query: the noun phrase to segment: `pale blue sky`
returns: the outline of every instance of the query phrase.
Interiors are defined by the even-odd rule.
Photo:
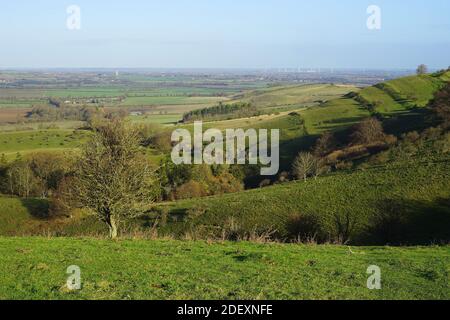
[[[412,68],[424,62],[434,69],[450,66],[450,1],[444,0],[253,0],[80,0],[67,1],[47,0],[0,0],[0,67],[87,67],[238,68],[328,67],[341,68]],[[366,10],[370,4],[378,5],[382,11],[382,29],[378,31],[369,31],[366,26],[367,15]],[[66,26],[66,8],[74,3],[81,8],[81,31],[69,31]]]

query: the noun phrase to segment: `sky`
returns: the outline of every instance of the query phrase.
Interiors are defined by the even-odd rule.
[[[446,0],[253,0],[76,0],[69,1],[44,0],[0,0],[0,68],[320,68],[411,69],[424,62],[431,68],[447,68],[450,64],[450,1]],[[368,14],[367,9],[371,4],[380,7],[381,29],[371,30],[367,26]],[[67,20],[74,21],[66,9],[72,4],[80,8],[80,30],[67,28]]]

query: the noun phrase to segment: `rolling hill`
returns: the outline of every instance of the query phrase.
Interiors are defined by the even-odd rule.
[[[348,85],[319,84],[307,85],[299,85],[276,87],[266,89],[262,89],[246,92],[242,94],[236,95],[232,98],[231,102],[248,102],[260,109],[285,107],[289,106],[292,107],[309,106],[316,105],[320,102],[331,100],[339,97],[357,89],[356,87]]]
[[[296,234],[291,228],[303,219],[312,221],[308,227],[315,230],[317,236],[335,240],[342,231],[342,221],[352,221],[347,239],[355,243],[427,243],[434,241],[449,241],[449,224],[450,173],[448,149],[449,138],[448,134],[432,138],[413,148],[400,145],[391,152],[385,153],[383,161],[368,159],[354,170],[340,171],[306,183],[296,182],[285,183],[267,188],[207,198],[186,200],[158,205],[154,214],[132,223],[130,227],[148,229],[157,217],[165,216],[167,223],[158,227],[162,234],[174,234],[181,237],[196,230],[192,237],[220,236],[223,232],[243,236],[256,232],[275,232],[278,238],[287,239]],[[357,100],[360,95],[368,102],[383,98],[384,102],[377,104],[377,108],[391,114],[392,119],[386,119],[386,124],[400,116],[395,113],[409,112],[412,104],[415,112],[431,99],[433,90],[437,90],[449,73],[438,76],[407,77],[364,89],[352,97],[347,96],[321,103],[317,106],[299,109],[295,112],[286,112],[258,117],[217,122],[205,123],[205,127],[282,128],[282,157],[287,169],[295,153],[309,146],[317,135],[325,131],[341,131],[371,114],[365,105]],[[61,221],[50,221],[48,231],[61,235],[102,234],[104,228],[94,220],[78,215],[72,219]],[[17,232],[39,234],[43,232],[42,224],[31,224],[32,228],[24,229],[18,228]],[[395,98],[382,87],[399,89],[403,99]],[[424,125],[424,113],[414,118],[414,125]],[[407,89],[410,82],[412,87],[426,86],[414,95]],[[3,209],[2,214],[12,219],[13,209]],[[396,129],[409,128],[410,124],[396,123]],[[22,205],[22,222],[26,222],[26,206]],[[395,226],[394,231],[388,229],[389,224]],[[30,212],[28,219],[36,219]],[[395,236],[396,231],[401,234],[400,238]],[[0,203],[7,201],[1,197]],[[3,208],[15,208],[10,205]],[[301,222],[299,228],[305,227]]]

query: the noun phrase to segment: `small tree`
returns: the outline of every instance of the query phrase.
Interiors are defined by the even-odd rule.
[[[42,190],[43,185],[42,180],[35,176],[29,162],[24,160],[16,160],[8,167],[6,172],[7,188],[8,193],[12,195],[16,195],[20,197],[27,198],[34,196],[40,195]]]
[[[326,132],[318,139],[315,145],[314,150],[313,152],[315,156],[322,157],[328,154],[334,150],[335,150],[337,146],[337,142],[333,134],[328,132]]]
[[[439,119],[443,122],[443,126],[447,128],[450,127],[450,83],[436,93],[434,99],[431,104],[432,111],[434,112]]]
[[[329,172],[330,171],[330,167],[327,165],[326,160],[325,158],[315,158],[314,165],[313,163],[312,173],[315,179],[324,174]]]
[[[137,131],[126,124],[123,120],[115,119],[101,125],[95,129],[95,133],[91,140],[85,145],[82,156],[76,167],[76,174],[73,182],[72,195],[81,207],[88,209],[109,227],[110,238],[116,238],[120,224],[126,220],[140,216],[149,210],[154,199],[153,176],[152,170],[147,159],[141,151],[139,145],[139,135]]]
[[[424,64],[420,64],[422,65],[419,65],[416,71],[417,74],[419,75],[423,75],[428,73],[428,67]]]
[[[315,173],[314,172],[316,165],[317,160],[311,153],[307,152],[301,152],[294,161],[292,171],[293,171],[293,175],[297,177],[298,179],[302,179],[306,182],[307,178]]]
[[[354,127],[353,132],[351,136],[351,143],[356,145],[359,144],[369,144],[384,141],[385,137],[384,131],[381,123],[378,119],[371,117],[373,118],[368,118],[364,120],[358,124]]]

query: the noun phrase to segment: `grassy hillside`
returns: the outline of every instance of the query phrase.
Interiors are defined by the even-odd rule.
[[[449,177],[448,136],[441,143],[448,147],[435,147],[436,141],[431,141],[417,151],[398,148],[400,154],[379,163],[370,163],[354,171],[343,171],[303,183],[293,182],[264,189],[209,198],[187,200],[161,205],[159,211],[168,211],[168,224],[161,226],[161,232],[183,235],[195,229],[199,236],[220,235],[225,229],[234,228],[237,233],[246,234],[256,231],[275,231],[280,238],[292,237],[291,225],[302,216],[312,217],[324,235],[333,238],[339,233],[339,224],[346,219],[352,220],[351,240],[355,243],[428,243],[434,239],[450,239],[447,231],[450,227],[449,218],[450,178]],[[289,112],[244,119],[205,123],[204,128],[214,127],[223,128],[254,128],[281,129],[281,159],[282,170],[289,169],[293,158],[297,152],[310,146],[316,136],[325,131],[342,130],[368,116],[370,112],[354,99],[347,97],[324,102],[319,106],[299,109],[294,113]],[[57,131],[41,131],[36,137],[20,136],[25,133],[0,133],[0,152],[10,152],[11,156],[17,151],[40,147],[47,148],[63,143],[78,143],[77,139],[69,135],[56,136]],[[78,217],[62,224],[50,225],[48,229],[63,235],[102,233],[105,228],[93,220]],[[420,76],[387,82],[386,85],[402,88],[408,82],[421,83],[425,81],[431,85],[420,93],[421,99],[425,99],[429,91],[441,79],[430,76]],[[377,86],[361,90],[361,95],[371,97],[384,95],[386,110],[390,112],[401,104]],[[394,123],[396,128],[424,122],[424,114],[419,114],[413,120],[403,124]],[[394,232],[384,228],[393,220],[403,238],[395,237]],[[145,228],[152,224],[152,217],[136,222]],[[25,230],[31,234],[42,233],[42,228]],[[3,210],[3,215],[14,215],[14,209]],[[8,234],[8,230],[0,230],[1,234]],[[18,234],[24,231],[18,227]]]
[[[276,87],[252,91],[241,94],[234,97],[234,101],[249,102],[261,109],[285,106],[294,106],[298,107],[303,106],[309,106],[314,105],[321,101],[326,101],[340,97],[348,93],[357,89],[353,86],[345,85],[319,84],[315,84],[313,85],[306,85],[282,87]]]
[[[306,127],[309,134],[320,134],[326,131],[333,131],[345,128],[359,122],[370,115],[368,111],[354,100],[346,98],[342,98],[340,99],[332,100],[319,107],[313,107],[301,112],[301,114],[305,120]]]
[[[36,199],[21,199],[13,197],[0,196],[0,234],[4,236],[13,235],[25,234],[34,232],[39,229],[42,230],[48,228],[49,222],[42,217],[48,210],[48,205],[47,201]]]
[[[187,236],[197,238],[246,237],[253,234],[274,233],[278,238],[285,239],[296,237],[298,233],[315,235],[317,240],[338,239],[341,235],[343,221],[349,221],[348,238],[352,244],[428,244],[432,242],[450,242],[450,181],[449,134],[446,139],[428,143],[417,151],[406,145],[371,160],[371,166],[364,165],[355,170],[341,171],[306,182],[292,182],[234,194],[159,204],[154,213],[132,222],[124,231],[147,231],[157,220],[160,235]],[[0,198],[1,219],[7,221],[0,230],[0,235],[43,234],[47,232],[67,236],[90,235],[105,235],[107,230],[104,226],[93,218],[80,215],[67,219],[45,221],[38,218],[18,199]],[[434,152],[435,148],[446,149],[446,153]]]
[[[396,243],[425,243],[431,239],[446,239],[450,242],[450,203],[450,162],[448,157],[432,158],[424,157],[411,160],[399,161],[381,166],[349,172],[338,173],[306,182],[294,182],[242,193],[202,199],[180,201],[168,205],[169,210],[180,222],[169,224],[168,229],[179,232],[184,232],[194,229],[201,229],[204,234],[214,234],[228,228],[233,228],[240,233],[250,233],[255,230],[274,230],[282,237],[294,232],[291,228],[299,218],[312,217],[317,220],[318,230],[334,237],[339,234],[339,222],[348,218],[352,223],[351,238],[352,242],[375,243],[379,242]],[[392,227],[395,231],[388,229],[391,221]]]
[[[448,283],[450,256],[450,247],[414,248],[387,248],[368,247],[352,248],[336,246],[314,246],[267,244],[186,242],[168,241],[113,241],[81,239],[0,238],[0,299],[213,299],[233,300],[238,299],[449,299]],[[77,265],[81,268],[82,287],[80,291],[70,292],[65,285],[68,276],[65,272],[70,265]],[[367,268],[371,265],[380,266],[382,273],[382,290],[369,290],[367,286]]]
[[[75,149],[88,139],[89,133],[90,132],[77,130],[28,130],[30,131],[8,132],[0,132],[0,154],[10,155],[14,155],[19,152],[21,153],[25,153],[42,150],[69,149]]]
[[[373,87],[366,88],[360,91],[359,96],[366,102],[375,106],[375,110],[384,115],[394,115],[399,112],[407,110],[416,107],[425,107],[433,97],[435,92],[442,87],[450,72],[443,75],[428,75],[404,77],[379,84]]]

